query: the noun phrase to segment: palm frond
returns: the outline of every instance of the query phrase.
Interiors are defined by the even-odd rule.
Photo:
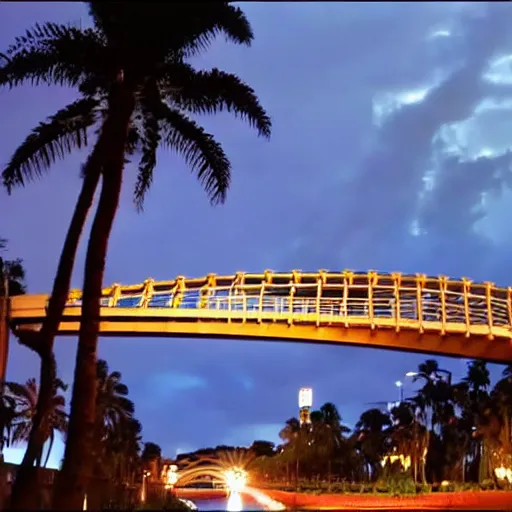
[[[169,65],[168,72],[163,81],[162,94],[168,99],[182,109],[195,114],[215,114],[225,110],[246,121],[253,127],[257,129],[260,136],[269,138],[271,134],[272,123],[270,118],[260,103],[253,89],[241,80],[238,76],[215,69],[208,71],[196,71],[190,65]]]
[[[206,50],[219,35],[224,34],[226,39],[236,44],[250,45],[254,37],[253,31],[247,18],[241,9],[226,2],[203,2],[199,3],[187,3],[186,7],[190,10],[194,10],[195,14],[176,18],[178,22],[185,20],[189,21],[188,25],[179,27],[184,35],[183,41],[180,46],[188,57],[195,55]],[[172,4],[168,4],[170,8]]]
[[[116,44],[120,52],[124,52],[128,55],[145,55],[147,59],[162,61],[165,57],[173,59],[178,55],[191,56],[205,50],[219,34],[224,34],[227,39],[237,44],[249,45],[253,39],[252,29],[243,11],[227,2],[181,2],[164,3],[158,2],[128,2],[123,5],[123,9],[119,9],[117,5],[107,2],[89,2],[89,12],[96,26],[111,44]],[[132,38],[133,32],[138,32],[139,38]]]
[[[161,102],[159,91],[155,83],[146,84],[139,100],[142,118],[142,135],[140,140],[141,144],[141,156],[139,161],[137,179],[134,190],[134,202],[138,212],[142,212],[145,198],[147,193],[153,181],[153,172],[157,163],[157,150],[161,140],[158,112]]]
[[[164,144],[178,152],[197,176],[212,204],[224,203],[230,185],[231,173],[231,164],[220,144],[198,124],[180,112],[162,103],[159,113],[162,135]]]
[[[79,28],[53,23],[37,24],[22,36],[16,38],[14,43],[7,50],[7,57],[0,68],[0,86],[7,85],[11,87],[17,86],[27,82],[37,85],[44,83],[48,85],[66,85],[74,88],[87,78],[100,72],[105,74],[108,69],[109,61],[104,43],[96,30],[91,29],[81,30]]]
[[[26,181],[31,181],[36,177],[40,177],[57,159],[61,159],[77,148],[81,148],[87,145],[87,129],[95,123],[96,119],[95,109],[98,105],[98,100],[91,98],[83,98],[72,103],[60,110],[46,121],[39,124],[18,148],[15,152],[7,166],[2,173],[3,183],[10,194],[14,186],[24,186]]]
[[[137,150],[140,150],[142,137],[138,128],[138,127],[132,124],[129,129],[127,137],[126,154],[130,155],[134,154]]]

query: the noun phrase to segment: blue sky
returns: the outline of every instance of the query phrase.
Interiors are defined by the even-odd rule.
[[[512,7],[505,3],[299,3],[243,3],[256,35],[252,49],[231,47],[221,40],[194,64],[201,68],[218,67],[238,74],[255,88],[275,124],[271,142],[262,141],[243,123],[226,115],[201,120],[224,146],[233,163],[233,184],[226,205],[213,209],[182,160],[162,150],[155,178],[143,215],[136,213],[131,201],[134,170],[127,168],[121,207],[112,234],[105,282],[131,283],[188,275],[288,269],[371,269],[471,277],[511,285],[510,156],[512,125]],[[297,390],[302,386],[313,386],[315,406],[329,400],[337,404],[346,423],[353,425],[368,402],[396,399],[395,382],[427,356],[355,348],[244,341],[146,339],[105,339],[100,341],[99,354],[124,375],[144,428],[145,440],[160,443],[165,454],[223,443],[247,444],[257,437],[276,441],[282,423],[297,412]],[[68,222],[80,187],[79,168],[87,153],[81,152],[56,165],[46,178],[8,196],[0,191],[0,235],[9,239],[10,254],[25,259],[30,292],[49,293]],[[25,87],[14,91],[0,90],[0,162],[2,166],[33,126],[75,97],[71,90]],[[79,3],[19,3],[0,3],[0,50],[34,22],[46,20],[89,23],[86,6]],[[38,374],[38,360],[13,339],[10,346],[8,379],[22,381]],[[62,337],[55,344],[62,380],[72,382],[76,340]],[[465,360],[438,358],[442,366],[462,377]],[[72,286],[80,288],[85,256],[82,244]],[[7,459],[18,459],[22,447],[6,452]],[[59,445],[51,456],[57,465],[63,448]],[[501,367],[493,367],[493,375],[498,377]]]

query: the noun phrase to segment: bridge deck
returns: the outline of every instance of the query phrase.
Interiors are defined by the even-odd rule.
[[[455,281],[444,277],[406,276],[400,274],[354,273],[347,271],[340,273],[302,273],[297,271],[276,274],[268,271],[262,274],[237,274],[233,276],[208,276],[196,279],[177,278],[166,282],[147,281],[133,286],[115,285],[103,291],[100,325],[101,334],[107,336],[135,336],[224,337],[291,340],[301,340],[320,343],[346,343],[508,362],[512,361],[512,290],[495,287],[492,283],[476,284],[466,279]],[[45,316],[48,296],[12,297],[10,321],[13,330],[38,329]],[[60,334],[74,334],[78,332],[81,304],[81,292],[72,292],[60,326]]]

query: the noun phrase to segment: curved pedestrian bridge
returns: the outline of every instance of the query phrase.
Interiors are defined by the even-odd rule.
[[[300,342],[361,345],[409,351],[483,359],[509,363],[512,359],[512,288],[500,288],[491,283],[473,283],[470,279],[453,280],[443,276],[433,277],[418,275],[321,271],[312,273],[297,271],[279,273],[267,271],[259,274],[239,273],[228,276],[209,275],[201,278],[187,278],[180,276],[173,280],[160,282],[149,279],[141,284],[125,286],[116,284],[102,291],[100,331],[103,336],[128,336],[149,337],[160,336],[284,340]],[[46,313],[48,295],[27,295],[11,298],[10,322],[13,332],[38,329]],[[58,333],[65,335],[78,334],[81,309],[81,291],[72,291]]]

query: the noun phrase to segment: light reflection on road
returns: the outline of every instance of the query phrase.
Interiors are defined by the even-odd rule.
[[[222,498],[206,500],[193,500],[200,512],[205,511],[221,511],[232,512],[255,511],[264,510],[277,511],[286,510],[283,505],[273,500],[257,489],[246,488],[243,494],[237,493],[231,493],[228,498]]]
[[[236,512],[241,512],[245,510],[254,511],[265,510],[266,508],[258,503],[257,501],[248,496],[243,496],[232,494],[229,498],[225,498],[205,500],[193,500],[197,507],[199,512],[217,511]]]
[[[227,512],[242,512],[244,508],[242,496],[238,493],[234,492],[229,495],[227,503]]]

